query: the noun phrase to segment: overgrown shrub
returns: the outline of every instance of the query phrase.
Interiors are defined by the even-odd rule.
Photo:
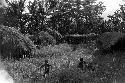
[[[52,56],[57,57],[62,56],[69,52],[71,52],[72,49],[71,48],[68,44],[58,44],[60,45],[48,46],[44,47],[40,49],[41,56],[42,54],[44,57],[47,56],[51,56],[54,57]]]
[[[104,66],[100,66],[100,68],[95,68],[97,69],[93,72],[88,71],[88,70],[85,72],[82,71],[75,66],[73,66],[69,68],[68,68],[57,70],[51,73],[49,77],[47,77],[47,81],[50,83],[111,83],[112,79],[116,76],[114,75],[117,75],[115,71],[115,70],[116,68],[114,67],[112,68],[115,68],[115,69],[113,69],[109,67],[111,66],[107,67],[105,64]]]
[[[35,47],[31,40],[26,37],[17,30],[15,28],[4,26],[0,26],[0,44],[1,50],[0,48],[1,54],[1,58],[5,59],[6,58],[13,58],[15,60],[19,60],[20,58],[29,57],[32,55],[32,50],[35,50]]]
[[[39,33],[39,38],[41,42],[42,47],[43,46],[46,46],[52,44],[50,45],[55,45],[56,43],[56,41],[53,36],[52,37],[49,33],[42,31]]]
[[[65,68],[67,69],[56,70],[55,72],[51,73],[49,77],[47,77],[48,82],[51,83],[88,83],[84,81],[86,80],[84,79],[87,75],[86,76],[83,72],[76,68]]]
[[[40,47],[46,46],[49,45],[55,45],[56,43],[56,41],[53,36],[52,37],[49,33],[42,31],[41,32],[35,35],[31,35],[29,38],[34,42],[34,44],[39,46]]]
[[[125,45],[124,46],[125,37],[124,39],[125,35],[124,33],[116,32],[107,32],[102,34],[98,37],[97,42],[97,46],[99,49],[100,50],[106,53],[107,51],[108,53],[111,52],[109,53],[115,52],[119,52],[117,51],[123,50]]]
[[[6,69],[13,78],[15,81],[15,83],[33,83],[29,81],[31,81],[31,79],[32,79],[39,75],[41,75],[42,78],[42,73],[43,72],[39,73],[41,71],[37,70],[38,67],[43,64],[43,60],[40,58],[41,59],[32,58],[28,59],[30,58],[26,58],[20,61],[12,61],[14,62],[10,61],[5,61],[7,60],[3,61],[3,62],[6,68]]]

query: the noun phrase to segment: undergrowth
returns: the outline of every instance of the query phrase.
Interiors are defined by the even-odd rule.
[[[84,49],[79,49],[75,51],[72,51],[70,47],[67,46],[69,45],[63,44],[65,45],[60,44],[62,45],[58,45],[47,47],[42,48],[39,52],[37,56],[39,56],[40,57],[26,58],[19,61],[8,61],[6,60],[2,62],[6,65],[6,68],[9,73],[14,79],[17,83],[19,82],[26,83],[64,83],[111,83],[111,82],[114,78],[118,76],[118,72],[120,71],[120,66],[117,60],[114,60],[114,57],[107,57],[107,56],[102,59],[102,62],[97,62],[96,67],[94,71],[86,70],[88,71],[84,72],[77,68],[77,65],[79,61],[78,59],[81,57],[83,57],[85,61],[93,63],[93,57],[92,53],[86,51],[90,51],[89,50],[82,48]],[[52,65],[52,69],[50,70],[50,74],[44,80],[43,75],[44,69],[39,69],[40,66],[44,64],[44,60],[47,59],[49,60],[49,64]]]

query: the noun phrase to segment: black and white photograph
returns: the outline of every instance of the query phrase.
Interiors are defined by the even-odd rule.
[[[125,0],[0,0],[0,83],[125,83]]]

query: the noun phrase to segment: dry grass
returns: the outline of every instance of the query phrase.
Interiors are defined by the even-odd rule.
[[[52,71],[51,69],[50,74],[46,79],[47,82],[48,80],[48,83],[111,83],[111,82],[113,78],[115,74],[116,76],[115,71],[116,73],[118,72],[117,69],[119,69],[116,63],[117,62],[113,62],[113,57],[103,57],[105,58],[100,66],[97,67],[95,72],[92,72],[88,71],[84,73],[77,68],[78,60],[81,57],[83,57],[85,61],[90,62],[92,62],[93,58],[92,59],[92,55],[89,51],[88,49],[81,48],[83,49],[77,49],[76,51],[72,51],[70,46],[66,44],[62,44],[58,45],[45,47],[40,50],[39,51],[39,57],[29,58],[22,59],[21,61],[4,61],[2,62],[6,65],[6,69],[9,71],[10,75],[14,78],[14,80],[25,83],[30,83],[34,82],[39,83],[45,83],[45,79],[42,77],[44,69],[39,70],[39,68],[43,63],[44,65],[44,60],[47,59],[49,60],[49,64],[52,65]],[[44,54],[44,58],[43,56]],[[39,78],[36,78],[37,77]]]
[[[3,61],[3,62],[7,67],[7,69],[12,77],[14,78],[14,80],[24,79],[24,81],[28,80],[29,81],[36,77],[39,74],[39,76],[42,76],[39,78],[43,78],[42,77],[43,72],[39,73],[41,71],[37,69],[40,67],[38,66],[40,66],[45,62],[43,61],[47,58],[49,59],[49,63],[53,66],[52,73],[57,71],[61,71],[63,69],[67,69],[73,66],[75,67],[78,63],[78,58],[81,57],[85,57],[87,61],[90,57],[89,55],[88,57],[86,56],[90,54],[85,54],[82,50],[78,50],[74,52],[72,52],[70,47],[68,47],[66,48],[67,45],[61,45],[59,46],[49,47],[43,48],[44,50],[43,49],[42,54],[46,55],[51,57],[32,58],[28,59],[28,58],[23,59],[19,61]],[[52,55],[52,53],[53,53],[54,53],[53,56],[50,55]],[[43,70],[43,69],[41,70],[42,72]]]

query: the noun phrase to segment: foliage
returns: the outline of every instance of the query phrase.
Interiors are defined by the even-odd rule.
[[[39,40],[40,38],[42,45],[41,43],[42,47],[44,44],[45,46],[48,45],[55,45],[56,44],[56,40],[54,40],[54,38],[46,32],[41,31],[39,34]]]
[[[56,44],[56,40],[53,38],[54,37],[49,34],[49,33],[42,31],[41,32],[35,35],[29,36],[29,37],[34,43],[34,44],[39,46],[40,47],[50,45],[55,45]]]
[[[77,45],[83,43],[85,44],[93,41],[96,39],[97,39],[98,35],[99,34],[92,33],[88,34],[85,34],[81,35],[77,34],[71,35],[66,35],[60,40],[63,42],[65,42],[69,44]]]
[[[50,77],[47,78],[48,82],[51,83],[86,83],[88,82],[84,79],[88,76],[83,73],[83,72],[76,68],[67,68],[65,69],[57,70],[57,71],[52,73]]]
[[[18,29],[24,27],[24,26],[26,22],[26,21],[23,20],[24,17],[23,14],[25,7],[24,5],[26,0],[22,0],[16,1],[16,0],[12,2],[10,2],[7,0],[6,1],[8,5],[5,10],[6,12],[4,16],[5,18],[4,17],[5,21],[4,19],[4,25],[7,26],[12,27],[16,27]]]
[[[29,4],[25,6],[25,4],[24,6],[26,0],[22,0],[10,2],[7,0],[8,6],[6,9],[6,14],[4,14],[5,18],[5,20],[4,25],[14,27],[18,29],[19,29],[20,32],[24,34],[37,35],[38,35],[39,32],[44,31],[48,32],[51,35],[57,40],[59,37],[60,39],[62,35],[57,31],[46,26],[46,22],[48,19],[47,15],[48,16],[49,16],[47,12],[49,11],[46,11],[44,5],[44,1],[40,1],[34,0],[33,2],[29,1]],[[26,12],[25,11],[26,7],[28,9],[28,13]]]
[[[29,83],[31,78],[34,77],[35,77],[35,75],[39,74],[39,70],[38,72],[37,69],[43,62],[43,61],[41,58],[38,62],[38,60],[34,58],[35,59],[32,58],[28,59],[30,58],[26,58],[20,61],[13,61],[15,62],[10,61],[6,61],[6,60],[2,62],[6,65],[6,69],[13,78],[14,79],[16,83],[20,83],[20,82],[22,83],[27,82],[25,83]],[[42,73],[41,74],[42,76]]]
[[[119,39],[124,37],[124,33],[116,32],[106,32],[102,34],[98,37],[97,42],[97,46],[98,48],[104,50],[102,49],[107,49],[111,47],[109,46],[111,46],[118,42]]]
[[[4,7],[0,7],[0,24],[3,24],[4,21],[4,17],[5,9]]]
[[[57,71],[52,73],[50,76],[51,77],[46,78],[48,79],[50,83],[104,83],[102,82],[107,83],[111,83],[113,79],[116,75],[116,78],[118,74],[117,70],[119,68],[115,65],[114,64],[116,63],[111,62],[107,63],[109,62],[106,63],[105,61],[105,63],[98,67],[95,72],[91,72],[88,70],[89,71],[84,73],[77,68],[74,67],[74,66],[70,68],[66,69],[57,70]],[[106,66],[106,64],[110,64],[110,66]]]
[[[54,12],[51,17],[49,21],[49,24],[48,25],[56,30],[58,30],[62,35],[69,34],[74,34],[76,33],[83,34],[85,33],[96,32],[95,29],[100,27],[96,27],[98,26],[102,19],[99,15],[103,12],[105,8],[104,9],[103,3],[94,4],[95,2],[95,0],[94,1],[92,0],[87,0],[83,1],[79,0],[74,1],[68,0],[61,0],[63,1],[56,3],[58,4],[55,9]]]
[[[20,0],[18,3],[17,1],[9,3],[9,5],[7,9],[7,14],[5,15],[6,19],[6,21],[4,24],[8,26],[18,26],[18,27],[22,33],[28,33],[32,34],[40,32],[42,30],[47,31],[47,32],[51,30],[55,32],[54,33],[58,35],[56,32],[61,33],[61,35],[64,35],[64,33],[68,34],[72,34],[77,33],[81,34],[93,32],[96,32],[101,27],[98,25],[102,24],[103,18],[101,17],[100,16],[105,9],[106,8],[102,5],[104,4],[100,2],[97,4],[95,4],[96,0],[87,0],[83,1],[79,0],[74,1],[66,0],[59,1],[57,0],[49,0],[44,2],[44,0],[40,1],[33,0],[35,1],[32,2],[30,1],[26,8],[28,8],[29,12],[30,13],[23,13],[24,11],[25,5],[24,7],[25,0]],[[16,22],[18,24],[13,24]],[[14,16],[15,15],[17,16]]]
[[[16,29],[11,27],[1,26],[0,29],[0,36],[1,40],[0,45],[2,49],[1,50],[1,57],[4,58],[12,58],[16,60],[19,60],[21,58],[25,58],[22,56],[29,56],[27,57],[31,56],[31,52],[34,48],[35,50],[35,47],[31,41],[32,40],[29,40],[17,30]]]
[[[109,20],[107,22],[108,28],[111,30],[109,31],[123,32],[124,32],[124,28],[125,22],[124,23],[125,19],[125,14],[124,9],[125,11],[125,5],[120,5],[120,9],[115,11],[113,15],[109,15],[108,18],[109,16]]]
[[[5,0],[1,0],[0,3],[0,25],[4,23],[4,19],[5,17],[4,16],[5,12],[6,4]]]
[[[69,54],[70,50],[71,52],[71,47],[67,44],[60,44],[58,45],[53,45],[55,46],[50,45],[43,47],[40,48],[40,50],[38,50],[35,52],[36,56],[43,57],[57,57],[62,56],[68,54]]]
[[[101,43],[98,48],[105,49],[106,49],[115,43],[118,39],[122,37],[120,33],[115,32],[108,34],[110,33],[103,33],[109,31],[123,31],[124,25],[123,27],[124,22],[121,22],[120,18],[124,19],[124,17],[125,16],[119,16],[120,12],[116,12],[114,16],[110,16],[111,19],[107,21],[104,21],[102,17],[100,16],[105,9],[102,2],[95,4],[95,0],[83,0],[85,1],[77,0],[74,1],[70,0],[61,0],[63,1],[55,0],[47,0],[44,4],[44,0],[40,1],[34,0],[33,2],[29,2],[27,6],[29,13],[24,13],[25,4],[25,0],[21,0],[19,1],[15,1],[10,3],[8,0],[9,5],[6,9],[4,25],[11,26],[11,28],[7,27],[1,27],[0,32],[1,36],[1,40],[0,45],[3,49],[1,49],[1,53],[3,58],[10,57],[17,58],[15,59],[23,58],[23,55],[28,55],[25,57],[31,57],[31,56],[33,52],[35,58],[27,58],[21,60],[16,62],[16,61],[11,64],[11,68],[8,68],[14,72],[15,77],[19,76],[20,79],[25,78],[29,80],[36,79],[36,77],[42,78],[42,72],[37,71],[38,66],[39,66],[43,63],[43,59],[47,58],[48,59],[49,58],[51,64],[54,68],[49,77],[47,78],[50,83],[71,82],[76,82],[83,83],[81,82],[89,83],[87,82],[103,83],[101,82],[107,83],[111,83],[106,79],[112,78],[120,67],[119,66],[120,63],[116,64],[115,60],[114,62],[114,57],[110,57],[111,55],[107,56],[109,57],[104,56],[100,58],[100,62],[97,63],[98,67],[96,72],[88,72],[84,74],[75,67],[78,62],[78,58],[80,57],[84,57],[85,61],[88,57],[90,59],[92,55],[92,53],[88,54],[85,53],[90,53],[84,48],[79,50],[79,49],[75,51],[71,51],[71,47],[68,45],[63,44],[55,45],[56,42],[55,39],[57,40],[60,38],[64,37],[65,35],[76,34],[74,33],[81,34],[96,33],[101,34],[98,41],[102,42]],[[40,49],[34,50],[36,49],[34,45],[33,46],[33,41],[35,44],[35,42],[40,44],[47,45],[46,47],[40,47]],[[123,15],[125,15],[123,11],[125,7],[121,6],[121,11],[122,9]],[[29,33],[29,35],[22,35],[22,33],[25,34]],[[30,37],[33,37],[33,39],[30,40]],[[49,45],[47,44],[53,44],[54,46]],[[41,40],[38,42],[36,41]]]
[[[23,79],[24,81],[28,80],[26,81],[31,81],[41,79],[41,82],[44,81],[43,76],[42,78],[43,73],[43,69],[39,70],[39,68],[44,62],[44,60],[48,58],[49,60],[50,65],[52,65],[52,71],[50,72],[52,76],[54,76],[52,72],[58,72],[59,69],[59,73],[60,72],[64,70],[64,68],[70,68],[68,67],[75,65],[78,60],[78,59],[74,57],[78,57],[75,55],[77,55],[81,52],[80,51],[76,53],[71,53],[70,46],[68,49],[66,45],[58,45],[60,46],[51,47],[51,51],[49,46],[48,48],[46,47],[43,52],[48,49],[49,52],[46,55],[49,57],[42,57],[43,54],[41,52],[40,56],[41,54],[41,57],[33,58],[26,58],[19,61],[15,61],[13,62],[9,61],[5,61],[5,63],[7,66],[7,70],[11,73],[12,77],[16,80]],[[50,53],[57,54],[50,57]],[[75,78],[78,78],[76,77],[75,77],[75,73],[74,73],[74,80],[75,80]],[[38,77],[38,79],[35,78]],[[43,50],[42,48],[41,50]],[[58,50],[58,54],[57,52]],[[73,71],[75,71],[74,69]],[[80,73],[79,74],[80,76]]]
[[[29,2],[29,5],[26,7],[25,5],[25,1],[27,0],[22,0],[16,1],[16,0],[12,2],[10,2],[7,0],[6,0],[8,4],[8,7],[6,9],[5,20],[4,25],[18,28],[19,30],[20,28],[21,33],[25,34],[27,33],[34,34],[37,29],[37,33],[41,27],[38,26],[43,25],[43,22],[41,25],[42,20],[44,19],[43,16],[42,9],[43,7],[42,6],[39,2],[38,4],[38,1],[34,0],[33,4],[32,2]],[[25,13],[25,8],[27,8],[28,8],[29,12],[30,13]],[[38,9],[41,11],[38,11],[36,5],[37,7],[37,3],[41,8],[41,9]]]
[[[49,46],[43,48],[40,52],[42,52],[38,55],[41,57],[27,58],[23,59],[19,61],[9,62],[11,61],[5,61],[6,66],[7,64],[7,69],[12,77],[15,79],[13,80],[20,80],[18,79],[24,80],[20,83],[25,82],[27,83],[32,82],[45,83],[45,79],[43,79],[43,69],[39,70],[39,67],[43,64],[45,59],[47,59],[49,60],[49,64],[52,65],[52,69],[49,76],[47,76],[46,81],[48,81],[50,83],[62,83],[62,81],[66,83],[71,82],[75,82],[84,83],[82,82],[89,83],[103,83],[101,82],[107,83],[111,83],[112,79],[116,77],[115,76],[117,77],[120,67],[121,69],[120,65],[121,63],[117,60],[119,59],[114,58],[113,55],[102,56],[104,57],[100,58],[100,62],[97,63],[96,70],[93,72],[92,72],[88,70],[84,73],[77,68],[78,60],[79,57],[83,57],[85,61],[89,62],[93,62],[91,59],[90,53],[89,52],[88,54],[86,49],[80,50],[82,49],[75,51],[71,51],[71,48],[67,46],[69,46],[70,45],[62,44],[61,45]],[[45,55],[47,56],[44,56]]]

